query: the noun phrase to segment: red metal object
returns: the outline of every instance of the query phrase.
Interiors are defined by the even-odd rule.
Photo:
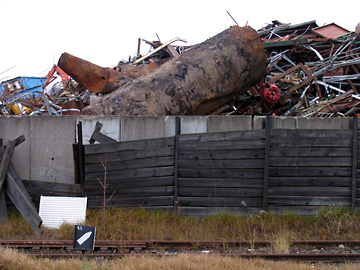
[[[259,89],[262,100],[268,103],[273,104],[277,103],[280,99],[281,94],[281,90],[274,84],[270,84],[266,83],[264,84],[260,83]]]
[[[66,87],[66,83],[69,79],[69,77],[59,66],[55,65],[54,65],[47,75],[46,77],[47,79],[45,84],[43,88],[44,89],[52,82],[57,78],[53,75],[56,73],[58,73],[61,78],[63,83],[63,87],[65,88]]]

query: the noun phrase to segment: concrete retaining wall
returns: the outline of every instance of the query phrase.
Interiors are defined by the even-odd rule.
[[[12,161],[22,179],[66,183],[74,183],[74,163],[72,145],[76,143],[77,123],[82,122],[84,144],[88,144],[97,121],[103,124],[102,133],[118,141],[125,141],[174,136],[175,132],[175,116],[148,117],[140,116],[130,116],[126,117],[108,116],[0,116],[0,136],[5,146],[8,139],[12,140],[21,135],[25,135],[26,141],[16,147]],[[181,134],[263,129],[266,117],[258,116],[181,116]],[[273,117],[273,128],[298,129],[352,129],[352,118],[327,118],[323,119],[315,118]]]

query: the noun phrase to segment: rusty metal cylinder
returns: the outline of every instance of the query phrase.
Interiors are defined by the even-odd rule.
[[[195,46],[182,54],[177,58],[170,60],[151,72],[126,85],[119,88],[83,110],[82,114],[125,115],[150,115],[154,116],[165,115],[207,115],[228,103],[236,96],[247,90],[260,81],[266,74],[266,58],[262,41],[256,31],[249,27],[243,27],[233,26],[219,34]]]
[[[115,85],[118,81],[121,76],[120,72],[110,68],[104,68],[82,59],[65,52],[61,56],[58,62],[58,66],[76,81],[93,93],[109,93],[116,89]]]

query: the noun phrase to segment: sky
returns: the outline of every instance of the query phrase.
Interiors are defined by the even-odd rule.
[[[283,23],[296,24],[314,20],[320,26],[331,23],[335,23],[353,32],[360,19],[359,10],[360,4],[358,0],[351,0],[343,2],[317,1],[311,0],[286,1],[280,0],[275,1],[253,0],[244,1],[236,0],[185,0],[175,1],[161,0],[153,1],[137,0],[133,1],[113,0],[71,0],[62,0],[58,1],[48,0],[0,0],[0,31],[2,40],[0,47],[0,82],[20,76],[46,76],[53,65],[57,63],[62,53],[66,52],[103,67],[115,67],[120,60],[136,55],[138,43],[138,38],[154,41],[159,37],[162,43],[177,37],[185,39],[187,43],[178,42],[177,45],[191,45],[199,43],[236,24],[227,12],[231,14],[240,27],[247,25],[257,30],[274,20],[278,20]],[[141,42],[141,53],[146,53],[150,50],[150,46]]]

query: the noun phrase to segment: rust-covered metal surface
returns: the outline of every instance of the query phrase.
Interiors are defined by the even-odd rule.
[[[185,52],[178,57],[170,60],[151,72],[119,88],[104,97],[99,101],[85,108],[81,113],[85,114],[124,115],[206,115],[231,101],[235,96],[247,90],[260,81],[267,74],[266,63],[266,58],[261,37],[250,27],[242,27],[234,26],[230,28]]]
[[[63,70],[75,80],[79,83],[85,87],[90,91],[94,93],[107,93],[112,92],[115,88],[114,86],[116,82],[118,82],[121,76],[121,73],[111,68],[104,68],[82,59],[65,52],[61,56],[58,63],[59,67]]]

